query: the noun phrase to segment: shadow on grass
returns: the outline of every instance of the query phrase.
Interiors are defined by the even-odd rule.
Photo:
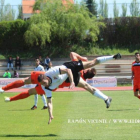
[[[132,110],[135,111],[139,109],[119,109],[117,110],[107,110],[110,111],[128,111]]]
[[[54,137],[59,136],[54,134],[49,134],[47,135],[0,135],[0,137]]]
[[[17,110],[19,109],[15,110],[6,110],[9,111],[31,111],[31,109],[23,109]]]

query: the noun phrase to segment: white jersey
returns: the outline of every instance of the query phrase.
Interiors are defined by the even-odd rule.
[[[44,74],[48,77],[49,77],[52,81],[51,85],[46,89],[42,84],[42,89],[44,90],[47,97],[51,97],[52,95],[52,90],[57,89],[55,88],[59,88],[57,87],[62,84],[68,77],[68,75],[66,74],[61,74],[60,72],[60,68],[68,68],[66,66],[62,65],[61,66],[57,66],[50,69]]]
[[[43,66],[42,65],[38,65],[35,69],[34,67],[34,71],[45,71]]]

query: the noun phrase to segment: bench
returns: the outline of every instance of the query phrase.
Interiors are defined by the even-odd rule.
[[[100,64],[95,66],[95,67],[97,70],[97,75],[96,75],[97,77],[106,76],[116,76],[116,79],[117,77],[119,83],[123,82],[128,83],[132,82],[131,81],[130,78],[127,78],[131,76],[131,65],[133,61],[134,60],[117,60],[116,61],[112,60],[105,63]],[[23,61],[22,59],[22,63],[23,65],[21,69],[22,70],[17,70],[19,74],[20,77],[26,77],[30,76],[31,70],[32,72],[35,67],[34,60],[25,60]],[[3,74],[7,68],[7,64],[6,61],[1,61],[0,59],[0,76],[1,78]],[[52,62],[53,66],[60,65],[64,63],[64,62],[69,60],[65,59],[67,60],[63,59],[59,59],[57,60],[52,60]],[[91,60],[93,60],[92,57]],[[11,69],[10,72],[12,72]]]

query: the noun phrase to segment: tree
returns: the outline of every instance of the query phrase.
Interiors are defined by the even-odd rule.
[[[113,10],[114,16],[114,18],[119,17],[119,9],[117,7],[116,0],[114,0]]]
[[[98,36],[100,31],[99,28],[104,26],[104,23],[97,20],[95,16],[90,17],[89,12],[85,6],[70,4],[70,3],[66,6],[62,4],[61,0],[53,1],[52,3],[52,0],[47,0],[47,2],[44,6],[43,10],[39,14],[35,14],[30,18],[29,22],[29,26],[25,34],[25,39],[28,45],[38,45],[41,49],[46,48],[47,44],[54,44],[55,42],[55,46],[61,46],[61,48],[59,48],[62,53],[62,49],[68,49],[65,47],[72,43],[76,43],[87,38],[88,38],[93,42],[94,42],[98,40]],[[86,30],[87,31],[89,32],[87,34]]]
[[[4,5],[4,0],[0,0],[1,7],[0,8],[0,21],[5,21],[3,20],[8,21],[16,19],[15,18],[15,10],[13,8],[10,4]]]
[[[6,21],[10,21],[15,19],[15,11],[10,4],[6,4],[8,5],[5,5],[4,12],[4,20]]]
[[[36,0],[36,1],[33,7],[33,11],[40,10],[42,10],[41,7],[42,2],[43,4],[43,0]]]
[[[22,6],[20,5],[18,5],[18,14],[17,19],[22,19]]]
[[[0,21],[4,20],[3,19],[3,14],[4,4],[4,0],[0,0]]]
[[[105,0],[104,9],[104,17],[107,18],[108,18],[108,5],[106,1],[107,0]]]
[[[99,15],[100,15],[105,18],[109,17],[108,16],[108,5],[106,1],[106,0],[105,1],[104,3],[104,0],[100,0],[100,2]]]
[[[137,0],[133,0],[130,5],[130,12],[132,16],[139,16],[139,4]]]
[[[103,0],[100,0],[100,6],[99,11],[99,15],[104,16],[104,4]]]
[[[122,6],[122,15],[120,16],[125,17],[126,17],[127,11],[127,4],[123,3]]]
[[[97,16],[97,2],[96,4],[95,0],[86,0],[86,5],[89,10],[93,15]]]

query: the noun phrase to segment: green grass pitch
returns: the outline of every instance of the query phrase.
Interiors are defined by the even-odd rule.
[[[30,110],[34,103],[34,95],[26,99],[7,103],[4,102],[4,96],[12,96],[18,93],[5,93],[0,95],[0,140],[75,140],[85,140],[89,139],[94,140],[140,140],[140,100],[134,97],[132,91],[104,91],[104,93],[113,98],[112,103],[109,109],[106,108],[104,101],[94,96],[90,95],[90,93],[86,92],[76,91],[78,92],[53,92],[53,101],[54,113],[53,111],[54,119],[49,126],[47,123],[48,121],[48,110],[41,110],[43,103],[40,96],[38,103],[38,108],[35,110]]]

